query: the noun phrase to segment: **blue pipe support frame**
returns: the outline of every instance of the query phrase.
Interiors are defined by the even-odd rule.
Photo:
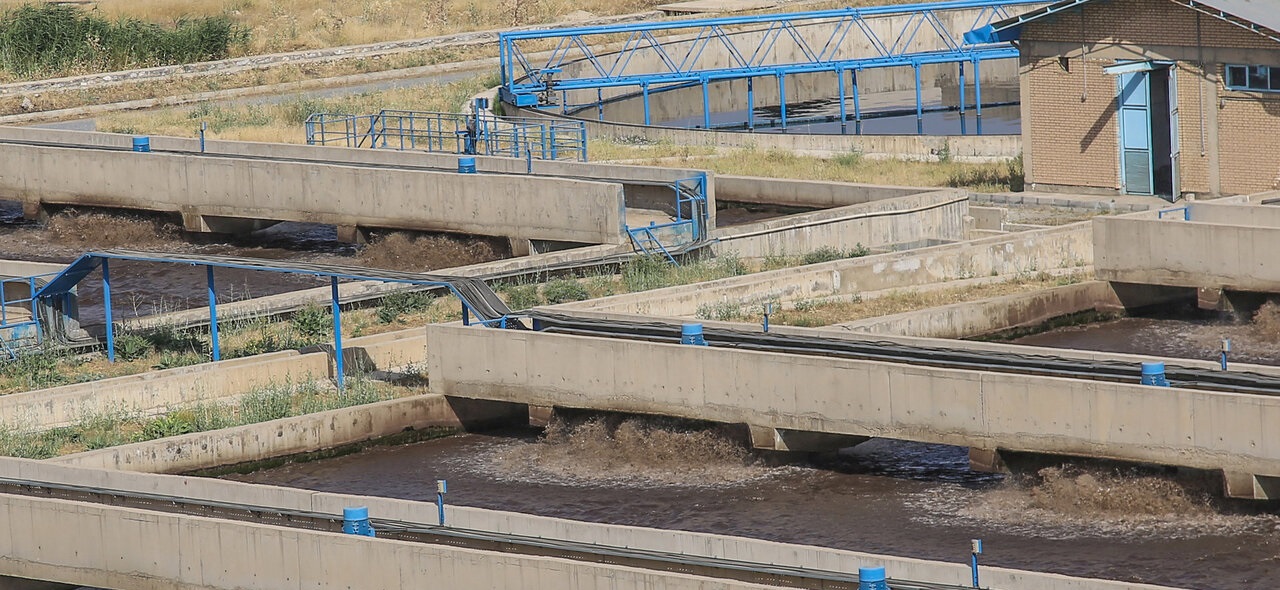
[[[105,315],[108,361],[114,363],[115,361],[115,339],[112,310],[112,304],[110,284],[110,277],[109,260],[104,259],[101,266],[103,291],[103,303]]]
[[[920,68],[919,64],[913,64],[915,87],[915,96],[917,127],[917,135],[923,135],[923,116],[922,93],[921,85]]]
[[[786,96],[785,75],[780,72],[777,76],[777,81],[780,100],[781,129],[785,131],[787,128],[787,103]]]
[[[852,72],[852,84],[855,124],[855,134],[862,135],[862,117],[860,105],[860,96],[858,76],[859,76],[859,70],[855,69]]]
[[[338,277],[331,277],[331,299],[333,320],[334,336],[335,377],[338,388],[340,391],[345,389],[345,378],[341,326],[341,312],[339,300]]]
[[[747,128],[753,132],[755,129],[754,113],[755,107],[753,77],[747,77],[747,100],[748,104],[747,111]]]
[[[838,100],[839,110],[839,115],[841,123],[841,132],[844,133],[847,126],[846,91],[845,78],[845,73],[843,69],[838,69],[837,74]]]
[[[974,44],[966,42],[963,31],[950,31],[935,11],[979,9],[973,28],[1008,18],[1007,7],[1043,3],[1043,0],[955,0],[943,2],[851,8],[783,14],[757,15],[539,30],[502,33],[499,40],[503,99],[521,106],[537,105],[537,97],[554,87],[563,94],[580,89],[709,81],[849,69],[918,65],[1018,57],[1017,49],[1003,41]],[[544,63],[534,64],[518,46],[518,42],[546,38],[558,42]],[[903,24],[882,39],[866,21],[870,17],[908,14]],[[631,74],[626,71],[634,56],[642,52],[656,54],[663,71]],[[659,42],[654,33],[666,35],[682,30],[693,36],[688,49],[679,56]],[[708,44],[722,44],[728,49],[729,63],[703,67],[699,62]],[[799,28],[817,21],[831,24],[831,33],[821,45],[809,42]],[[943,49],[920,52],[910,51],[921,30],[935,32]],[[850,34],[863,36],[873,55],[854,57],[845,54]],[[785,62],[777,61],[775,47],[783,37],[795,45],[798,58]],[[540,75],[548,71],[562,72],[568,62],[584,63],[580,76],[568,78]],[[750,37],[733,34],[737,25],[764,25],[763,34]],[[605,48],[616,36],[626,37],[620,51]]]
[[[216,361],[221,360],[220,353],[220,345],[217,312],[217,299],[215,285],[214,266],[206,266],[207,272],[207,284],[210,318],[211,354],[211,360]]]
[[[979,59],[973,59],[973,73],[975,93],[975,107],[976,131],[978,135],[982,135],[982,99],[981,90],[980,63]]]
[[[966,111],[966,88],[965,69],[963,61],[958,63],[959,85],[959,109],[961,134],[966,135],[966,119],[965,115]]]
[[[711,129],[709,95],[708,82],[704,77],[701,81],[702,102],[703,112],[703,125],[704,129]]]
[[[645,82],[642,86],[642,91],[644,115],[644,125],[647,126],[651,125],[651,112],[650,107],[649,84]]]

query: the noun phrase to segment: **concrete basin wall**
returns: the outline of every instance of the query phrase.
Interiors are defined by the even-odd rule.
[[[1193,210],[1192,221],[1130,217],[1101,217],[1093,219],[1097,275],[1099,279],[1118,282],[1280,293],[1280,226],[1260,226],[1271,221],[1268,217],[1280,212],[1268,207],[1239,207],[1240,211],[1232,212],[1221,206],[1200,210],[1208,217],[1219,221],[1214,223],[1198,222]],[[1225,225],[1239,215],[1247,225]]]
[[[254,389],[287,382],[296,383],[331,377],[331,355],[326,352],[283,351],[263,355],[196,365],[0,396],[0,423],[15,428],[37,430],[72,425],[88,414],[122,409],[152,414],[191,404],[235,398]],[[408,330],[347,340],[344,344],[345,357],[353,371],[358,367],[370,370],[391,368],[425,361],[425,331]]]
[[[722,201],[761,204],[785,205],[798,207],[829,208],[860,204],[877,200],[901,197],[920,193],[925,190],[919,187],[905,187],[836,182],[726,175],[716,175],[717,200]]]
[[[737,561],[751,561],[850,573],[863,566],[884,566],[891,578],[918,580],[960,586],[970,582],[968,565],[888,556],[701,533],[600,524],[458,506],[446,505],[447,520],[454,527],[520,535],[720,558]],[[361,505],[369,507],[372,517],[428,524],[435,522],[435,504],[385,498],[344,495],[194,477],[168,476],[91,469],[19,459],[0,458],[0,477],[88,487],[99,487],[190,498],[194,500],[242,504],[339,515],[343,507]],[[1156,590],[1157,586],[1080,578],[983,566],[983,579],[993,587],[1015,590]],[[0,548],[8,551],[10,542],[25,538],[13,532],[0,538]]]
[[[458,326],[429,326],[429,338],[450,342],[450,346],[431,348],[428,363],[433,393],[550,406],[665,415],[788,430],[877,437],[974,447],[1126,460],[1270,476],[1280,475],[1280,434],[1269,426],[1280,419],[1280,398],[1018,374],[955,370],[913,365],[532,332],[509,334]],[[501,371],[476,359],[503,359]]]
[[[441,426],[461,428],[464,424],[444,396],[425,395],[392,400],[213,431],[195,433],[68,455],[48,460],[49,462],[95,468],[152,473],[181,473],[322,450],[393,435],[407,430]]]
[[[689,285],[621,295],[563,305],[559,308],[680,317],[694,316],[700,306],[728,301],[744,305],[775,299],[789,301],[838,295],[853,295],[860,292],[913,287],[932,283],[983,276],[1012,276],[1044,270],[1081,267],[1093,262],[1094,243],[1089,221],[1042,230],[986,238],[958,243],[777,270]]]
[[[981,336],[1014,328],[1036,326],[1054,318],[1079,312],[1101,308],[1123,308],[1123,304],[1108,281],[1089,281],[1082,283],[1056,287],[1030,293],[1024,293],[948,305],[917,311],[878,317],[837,324],[829,327],[871,334],[887,334],[931,338],[961,339]]]
[[[142,153],[9,144],[0,143],[0,197],[25,201],[28,210],[41,203],[127,208],[181,213],[189,230],[208,231],[204,217],[310,222],[343,225],[443,231],[587,243],[622,243],[623,192],[619,184],[555,178],[505,176],[384,169],[163,153]]]
[[[947,190],[869,202],[816,212],[800,214],[712,231],[710,236],[718,242],[713,246],[716,253],[731,252],[743,258],[761,258],[773,255],[799,255],[825,247],[849,250],[860,245],[871,248],[933,240],[958,241],[966,237],[967,196],[959,191]]]

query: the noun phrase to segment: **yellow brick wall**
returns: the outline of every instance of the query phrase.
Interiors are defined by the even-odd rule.
[[[1028,65],[1029,107],[1029,158],[1032,168],[1030,183],[1119,189],[1116,77],[1101,73],[1113,60],[1089,59],[1074,51],[1064,72],[1057,55],[1036,54],[1036,41],[1141,47],[1196,46],[1196,13],[1166,0],[1106,0],[1085,5],[1083,12],[1075,11],[1027,25],[1022,34],[1024,71]],[[1204,74],[1196,63],[1177,63],[1181,191],[1205,194],[1211,192],[1209,146],[1215,133],[1218,138],[1220,184],[1223,195],[1275,189],[1280,181],[1280,94],[1226,91],[1221,63],[1206,66],[1218,82],[1215,90],[1203,95]],[[1200,37],[1208,47],[1280,50],[1280,44],[1254,33],[1211,17],[1200,17]],[[1217,130],[1209,128],[1207,109],[1218,109]],[[1275,64],[1259,64],[1280,66],[1280,51]]]
[[[1076,43],[1162,46],[1196,46],[1196,12],[1166,0],[1107,0],[1085,4],[1082,10],[1073,10],[1055,17],[1034,22],[1024,27],[1021,38],[1026,41],[1055,41]],[[1260,35],[1212,17],[1200,17],[1200,35],[1206,46],[1232,48],[1274,48],[1276,44]]]
[[[1116,116],[1115,78],[1102,73],[1102,63],[1071,60],[1066,71],[1055,57],[1037,59],[1024,58],[1023,68],[1031,95],[1021,99],[1030,103],[1030,151],[1033,162],[1033,182],[1073,186],[1083,186],[1118,189],[1118,132]]]

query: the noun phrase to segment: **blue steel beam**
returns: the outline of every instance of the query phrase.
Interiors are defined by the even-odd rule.
[[[965,42],[963,33],[1009,17],[1005,7],[1047,3],[1043,0],[954,0],[945,2],[883,6],[777,14],[512,32],[500,34],[501,72],[505,98],[560,91],[750,77],[756,75],[788,75],[798,73],[964,61],[974,59],[998,59],[1012,48],[1004,44],[971,45]],[[979,9],[973,24],[965,30],[949,30],[938,17],[938,11]],[[534,65],[520,48],[520,41],[553,40],[557,43],[547,60]],[[909,19],[894,33],[881,38],[868,23],[867,18],[906,14]],[[635,54],[651,50],[661,64],[659,71],[638,74],[625,72]],[[840,53],[852,31],[858,31],[873,49],[873,56],[841,57]],[[705,48],[716,41],[727,49],[728,65],[704,68],[698,64]],[[832,29],[821,46],[808,42],[797,27],[813,24],[830,24]],[[931,30],[946,49],[913,53],[913,44],[924,30]],[[675,50],[660,43],[654,33],[692,35],[686,49]],[[801,57],[792,61],[777,61],[770,57],[779,40],[785,38]],[[565,63],[587,61],[588,72],[576,78],[558,79]],[[764,33],[755,40],[736,39],[731,27],[753,26]],[[604,44],[615,42],[620,35],[627,35],[620,51],[604,54]],[[925,61],[925,56],[945,56],[937,61]]]

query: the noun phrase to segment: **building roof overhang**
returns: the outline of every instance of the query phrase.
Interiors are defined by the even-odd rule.
[[[1175,3],[1204,14],[1256,33],[1280,43],[1280,12],[1276,8],[1274,0],[1169,0]],[[1019,40],[1025,24],[1078,8],[1084,4],[1101,0],[1063,0],[1020,15],[967,32],[964,37],[966,42],[972,44],[1006,42]]]

